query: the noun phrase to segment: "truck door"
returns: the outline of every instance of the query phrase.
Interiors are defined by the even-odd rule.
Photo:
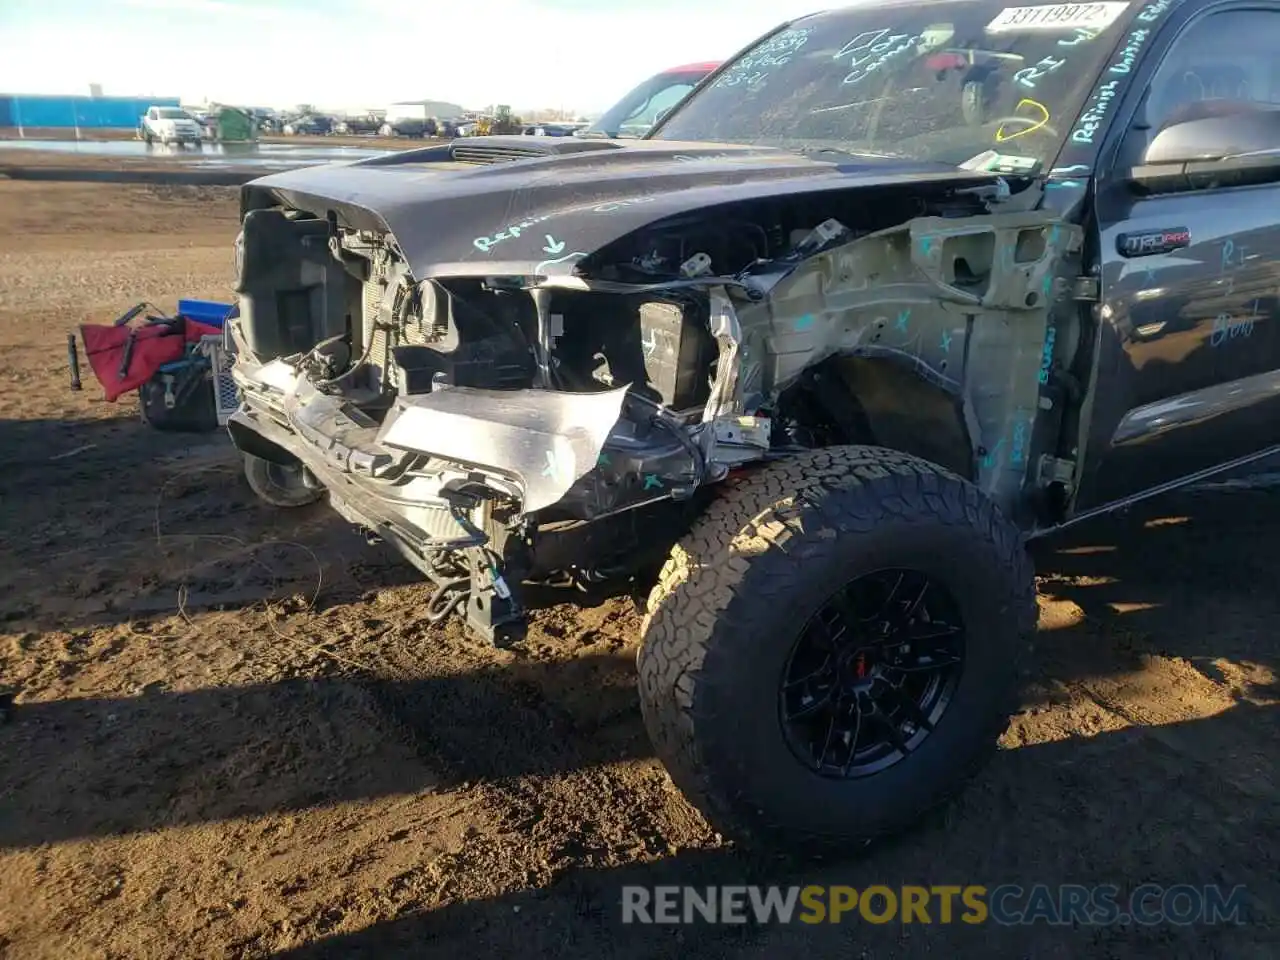
[[[1280,445],[1280,182],[1223,175],[1220,182],[1136,194],[1126,177],[1154,136],[1170,123],[1208,114],[1280,106],[1280,61],[1274,54],[1274,40],[1280,36],[1280,8],[1252,4],[1247,8],[1224,8],[1190,19],[1155,63],[1146,99],[1126,125],[1110,161],[1100,156],[1096,202],[1101,272],[1096,387],[1083,473],[1077,487],[1077,514]]]

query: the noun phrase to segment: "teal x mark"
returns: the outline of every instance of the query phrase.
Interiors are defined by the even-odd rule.
[[[1004,438],[1001,438],[996,444],[994,448],[983,458],[982,464],[984,468],[991,468],[995,466],[1004,443]]]

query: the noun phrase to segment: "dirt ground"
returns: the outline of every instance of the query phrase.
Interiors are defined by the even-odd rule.
[[[795,956],[874,958],[1276,957],[1280,863],[1280,780],[1277,773],[1280,501],[1267,488],[1229,486],[1181,494],[1036,547],[1043,606],[1032,680],[999,755],[958,802],[907,836],[843,863],[758,860],[732,850],[685,805],[651,755],[632,691],[637,613],[629,597],[540,595],[527,642],[501,651],[422,621],[425,590],[386,547],[369,547],[323,506],[281,514],[256,503],[224,438],[163,435],[142,426],[133,400],[106,405],[92,381],[81,394],[68,391],[64,336],[82,321],[107,322],[140,298],[171,309],[179,296],[227,297],[236,211],[234,190],[0,182],[0,681],[16,691],[16,706],[0,730],[0,956],[18,958],[571,956],[757,958]],[[1211,883],[1248,888],[1244,926],[1074,928],[911,925],[624,927],[618,908],[622,884],[721,884],[747,881],[795,884]]]

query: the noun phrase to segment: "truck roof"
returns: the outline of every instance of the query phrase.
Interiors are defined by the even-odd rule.
[[[704,72],[709,73],[716,69],[720,66],[722,61],[709,61],[703,62],[687,64],[675,67],[662,71],[664,74],[671,73],[681,73]]]

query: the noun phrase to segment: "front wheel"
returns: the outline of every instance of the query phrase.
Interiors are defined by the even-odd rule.
[[[306,483],[304,469],[301,465],[285,466],[245,453],[244,458],[245,476],[253,492],[261,499],[272,506],[288,508],[305,506],[319,500],[323,495],[324,490],[314,488]]]
[[[1018,532],[972,484],[926,461],[883,448],[841,446],[766,465],[732,484],[673,551],[650,597],[638,661],[642,712],[654,746],[676,784],[723,834],[785,847],[798,844],[843,849],[902,829],[957,791],[994,749],[1015,701],[1019,655],[1027,645],[1036,620],[1034,576]]]

